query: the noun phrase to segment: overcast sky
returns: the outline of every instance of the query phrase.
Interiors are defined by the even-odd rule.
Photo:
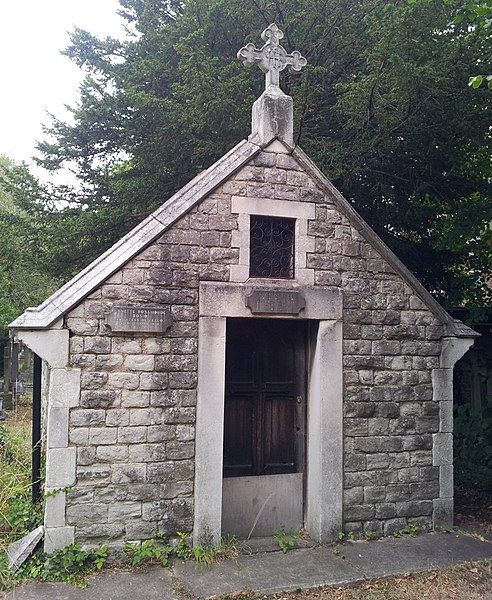
[[[66,57],[59,52],[68,45],[69,38],[68,33],[75,25],[99,36],[111,35],[117,37],[124,37],[123,22],[117,14],[118,0],[0,0],[0,154],[5,154],[17,161],[25,160],[28,164],[35,153],[35,143],[43,137],[41,125],[50,123],[47,111],[59,117],[67,115],[63,104],[74,104],[78,95],[77,90],[84,74]],[[42,176],[41,170],[34,169],[38,176]]]

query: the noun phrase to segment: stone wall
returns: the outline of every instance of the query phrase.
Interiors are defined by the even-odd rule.
[[[66,316],[66,325],[70,330],[71,366],[82,368],[80,405],[70,411],[70,444],[77,447],[77,485],[67,496],[67,524],[75,526],[77,540],[93,542],[153,537],[156,530],[170,535],[193,527],[194,434],[197,377],[198,289],[200,281],[230,281],[230,265],[238,265],[239,249],[231,246],[232,231],[238,228],[238,216],[231,213],[231,196],[316,202],[316,218],[308,223],[308,235],[314,238],[314,252],[307,253],[307,268],[313,270],[315,285],[341,287],[344,295],[344,330],[345,530],[391,533],[411,520],[430,525],[433,499],[439,496],[438,468],[432,466],[432,436],[439,428],[439,405],[432,400],[431,369],[439,367],[441,327],[432,314],[313,183],[290,156],[263,152],[128,264]],[[114,304],[169,305],[174,320],[170,329],[160,337],[145,334],[111,335],[104,325],[104,314]]]

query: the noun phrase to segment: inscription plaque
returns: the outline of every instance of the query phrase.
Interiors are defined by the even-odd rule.
[[[245,303],[250,309],[253,314],[297,314],[306,307],[305,299],[300,292],[296,291],[270,290],[254,290],[245,298]]]
[[[161,333],[166,331],[172,325],[172,318],[169,310],[165,308],[135,307],[131,306],[114,306],[106,315],[105,323],[114,333],[123,332],[132,332],[151,333],[156,332]]]

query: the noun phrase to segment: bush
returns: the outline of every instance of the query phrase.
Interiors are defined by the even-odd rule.
[[[454,422],[454,442],[455,476],[456,482],[462,484],[472,484],[477,487],[488,492],[492,492],[492,398],[488,398],[482,406],[482,411],[474,409],[470,403],[455,407]]]

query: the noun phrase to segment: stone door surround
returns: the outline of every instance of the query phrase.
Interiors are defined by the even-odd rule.
[[[196,429],[194,519],[193,544],[218,544],[221,539],[223,460],[224,402],[226,339],[226,321],[227,317],[257,318],[246,305],[246,298],[254,289],[283,290],[294,290],[302,293],[306,304],[299,316],[287,315],[264,315],[270,318],[308,319],[318,322],[317,330],[310,342],[310,359],[308,368],[305,526],[312,538],[322,542],[333,539],[342,528],[343,484],[343,381],[342,358],[342,291],[337,288],[316,288],[283,281],[283,285],[249,282],[245,284],[201,282],[199,295],[198,386]]]

